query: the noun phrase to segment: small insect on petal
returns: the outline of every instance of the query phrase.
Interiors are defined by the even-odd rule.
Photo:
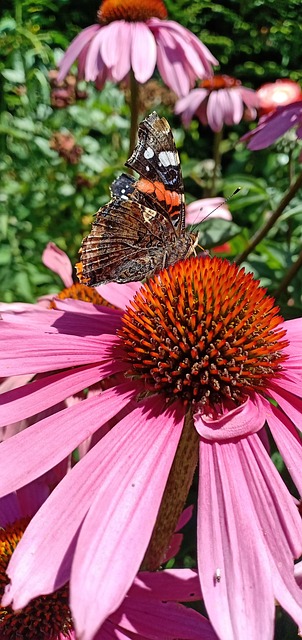
[[[215,583],[219,583],[221,580],[221,572],[220,568],[217,568],[215,572],[215,577],[214,575]]]

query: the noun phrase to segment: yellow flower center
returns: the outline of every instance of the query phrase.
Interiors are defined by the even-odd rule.
[[[72,619],[68,604],[68,587],[64,586],[52,594],[35,598],[22,610],[15,611],[10,607],[0,607],[0,634],[1,640],[32,640],[43,639],[62,640],[63,637],[70,638],[70,633],[73,629]],[[8,578],[6,574],[6,569],[11,556],[21,538],[28,523],[29,518],[24,518],[0,530],[0,600],[2,598],[5,588],[8,583]]]
[[[265,390],[266,383],[271,377],[277,377],[287,356],[281,353],[288,341],[283,340],[286,330],[275,328],[282,322],[278,308],[251,274],[225,260],[207,257],[203,258],[190,258],[180,261],[151,278],[137,293],[123,317],[123,325],[119,333],[123,346],[124,356],[131,366],[127,375],[144,379],[147,389],[164,393],[168,400],[179,398],[186,404],[190,403],[218,407],[227,400],[239,405],[244,401],[249,390]]]
[[[163,19],[167,19],[167,10],[162,0],[103,0],[97,15],[99,22],[104,25],[117,20],[124,20],[132,22],[144,22],[153,17]]]

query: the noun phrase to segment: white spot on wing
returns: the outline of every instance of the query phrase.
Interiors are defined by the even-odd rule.
[[[161,151],[158,156],[160,161],[164,167],[173,166],[178,166],[179,163],[178,154],[172,151]]]
[[[154,156],[154,152],[152,148],[151,147],[147,147],[143,154],[145,159],[150,159]]]

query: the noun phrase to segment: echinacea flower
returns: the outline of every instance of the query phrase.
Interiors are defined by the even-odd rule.
[[[212,75],[212,65],[219,64],[205,45],[190,31],[176,22],[166,20],[167,14],[166,8],[162,0],[103,0],[98,13],[99,24],[93,24],[82,31],[71,43],[60,64],[58,81],[63,81],[73,63],[78,59],[78,78],[95,82],[98,89],[102,88],[106,80],[117,82],[124,80],[132,70],[137,83],[144,83],[152,77],[156,65],[164,83],[179,96],[186,95],[197,79]]]
[[[101,631],[94,636],[94,640],[114,640],[118,634],[127,638],[130,631],[133,639],[142,637],[153,640],[156,633],[156,639],[173,640],[176,636],[185,640],[218,640],[208,620],[197,612],[184,606],[180,602],[191,602],[202,598],[197,574],[191,570],[181,569],[159,572],[152,574],[146,572],[138,574],[132,587],[118,610],[105,621]],[[30,601],[22,611],[14,611],[10,606],[0,607],[0,640],[76,640],[76,635],[69,605],[69,586],[66,584],[51,594],[39,596]],[[6,569],[12,553],[19,543],[30,520],[44,502],[49,494],[51,484],[56,478],[55,470],[19,490],[0,499],[0,594],[2,598],[7,581]],[[185,521],[190,513],[183,514]]]
[[[161,527],[154,528],[182,446],[183,456],[177,469],[173,500],[183,491],[184,474],[194,472],[199,449],[198,542],[198,567],[203,599],[212,624],[220,640],[241,640],[248,630],[249,640],[273,640],[275,600],[284,607],[301,628],[302,624],[302,593],[294,578],[294,560],[302,554],[302,523],[296,505],[269,456],[264,440],[263,427],[267,424],[300,494],[302,490],[301,473],[301,366],[302,362],[301,319],[283,322],[273,301],[252,275],[223,259],[204,257],[183,260],[156,275],[140,288],[125,312],[71,300],[58,301],[58,310],[19,315],[3,314],[1,337],[6,343],[0,357],[0,375],[15,375],[34,370],[46,373],[43,379],[3,396],[1,420],[15,419],[59,400],[68,391],[89,387],[92,380],[109,378],[111,386],[98,395],[53,415],[0,445],[0,491],[3,496],[45,472],[92,433],[97,436],[95,444],[58,485],[29,524],[7,568],[11,584],[2,602],[21,609],[31,598],[54,591],[70,579],[71,609],[79,637],[90,640],[122,603],[142,563],[147,566],[150,543]],[[108,432],[107,423],[114,416],[115,424]],[[160,525],[169,517],[166,511]]]
[[[299,84],[289,79],[279,79],[274,82],[262,85],[256,92],[259,99],[259,106],[261,115],[269,113],[275,110],[277,107],[287,105],[297,101],[301,101],[302,97],[302,92]]]
[[[227,75],[217,75],[212,78],[204,80],[200,83],[200,88],[194,89],[187,95],[179,99],[175,106],[175,113],[181,116],[184,126],[188,126],[195,115],[203,125],[209,125],[212,130],[217,132],[222,129],[224,124],[229,125],[238,124],[243,117],[245,105],[250,109],[258,107],[259,101],[256,92],[251,89],[242,86],[240,81]]]
[[[274,143],[279,138],[287,132],[290,128],[296,127],[296,135],[298,139],[302,139],[302,100],[300,100],[291,104],[279,107],[271,114],[261,119],[261,121],[256,128],[244,135],[241,139],[243,141],[248,141],[247,147],[252,150],[259,150],[267,147]]]

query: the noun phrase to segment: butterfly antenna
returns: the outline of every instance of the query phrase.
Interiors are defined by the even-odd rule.
[[[239,187],[235,189],[231,195],[226,198],[224,198],[222,202],[219,204],[211,211],[206,215],[204,217],[198,224],[198,225],[202,222],[203,222],[208,218],[218,209],[225,204],[242,189]],[[197,223],[193,223],[192,228],[192,232],[194,226],[197,226]],[[201,209],[202,211],[202,206]]]

